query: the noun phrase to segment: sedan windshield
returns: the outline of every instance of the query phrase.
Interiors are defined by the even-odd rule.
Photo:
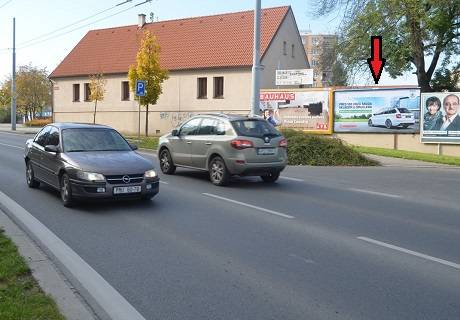
[[[76,152],[99,151],[130,151],[132,150],[124,138],[116,131],[112,129],[98,128],[76,128],[74,129],[66,129],[62,131],[63,143],[64,152]]]

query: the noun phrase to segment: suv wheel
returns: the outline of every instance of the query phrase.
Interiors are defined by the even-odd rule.
[[[29,160],[26,164],[26,179],[27,185],[31,188],[35,188],[39,187],[40,183],[40,182],[36,180],[34,176],[34,172],[31,164]]]
[[[409,126],[409,124],[402,124],[403,129],[404,128],[408,128]]]
[[[223,186],[228,185],[230,179],[230,175],[228,171],[222,158],[217,156],[211,160],[209,167],[209,173],[211,182],[215,185],[219,186]]]
[[[369,127],[373,127],[373,124],[371,119],[368,120],[368,125]]]
[[[261,179],[266,183],[273,183],[278,180],[279,176],[280,176],[280,172],[277,172],[273,173],[273,172],[267,175],[261,176]]]
[[[385,122],[385,124],[386,128],[390,129],[392,127],[392,123],[390,119],[387,119]]]
[[[176,166],[173,164],[171,156],[168,150],[166,149],[164,149],[160,154],[160,165],[161,171],[165,174],[174,174],[175,170],[176,170]]]
[[[74,200],[72,194],[71,186],[70,181],[68,176],[65,172],[61,177],[60,182],[60,190],[61,198],[62,202],[65,207],[72,207],[74,204]]]

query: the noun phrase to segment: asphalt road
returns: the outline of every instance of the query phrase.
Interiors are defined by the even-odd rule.
[[[458,169],[408,168],[340,168],[288,167],[277,184],[267,185],[255,178],[235,179],[229,188],[214,187],[207,179],[206,174],[179,169],[175,176],[161,176],[160,194],[150,203],[125,202],[121,203],[85,204],[73,209],[63,208],[57,192],[45,187],[35,190],[26,188],[22,148],[27,136],[0,133],[0,190],[16,201],[44,224],[76,252],[114,287],[147,319],[411,319],[460,319],[460,173]],[[153,156],[146,154],[152,161],[157,162]]]

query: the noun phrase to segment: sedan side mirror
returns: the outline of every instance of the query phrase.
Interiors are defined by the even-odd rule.
[[[55,145],[46,145],[44,148],[44,149],[46,152],[59,153],[59,147]]]
[[[132,143],[129,144],[131,149],[134,151],[134,150],[138,150],[138,146],[134,144],[130,144]]]
[[[173,129],[175,130],[172,130],[171,135],[174,136],[179,136],[179,131],[177,129]]]

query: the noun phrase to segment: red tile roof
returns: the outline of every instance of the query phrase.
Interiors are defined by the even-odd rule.
[[[111,74],[118,73],[127,73],[130,65],[134,64],[141,36],[143,30],[148,30],[156,36],[161,48],[161,67],[171,70],[197,69],[219,67],[231,67],[252,66],[253,54],[253,11],[240,12],[152,23],[148,23],[141,29],[136,25],[96,30],[89,31],[51,74],[50,78],[85,75],[97,73]],[[275,8],[262,9],[261,18],[261,54],[263,55],[290,9],[289,5]]]

